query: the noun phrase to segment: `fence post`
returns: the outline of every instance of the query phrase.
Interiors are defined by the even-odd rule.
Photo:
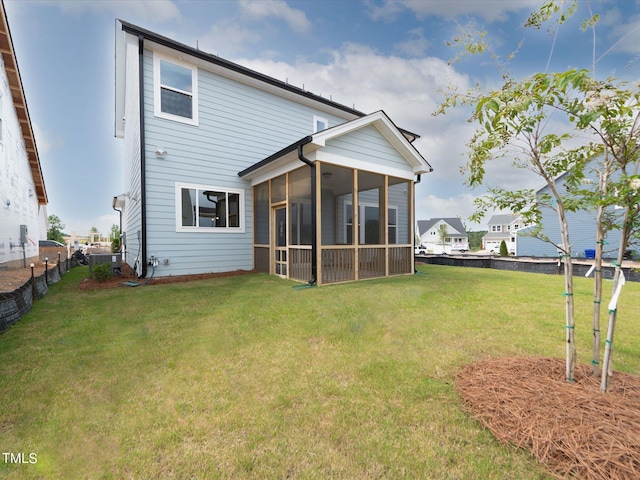
[[[45,257],[45,282],[48,286],[48,257]]]
[[[60,268],[61,256],[59,251],[58,253],[58,260],[57,264],[58,272],[60,277],[62,276],[61,267]]]
[[[31,276],[32,296],[32,304],[35,300],[35,288],[34,269],[34,263],[32,263],[30,264],[31,270]]]

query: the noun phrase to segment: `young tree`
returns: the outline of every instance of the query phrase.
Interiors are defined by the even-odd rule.
[[[468,184],[473,187],[484,184],[485,169],[490,161],[505,157],[511,158],[513,167],[529,170],[539,176],[546,185],[546,192],[537,196],[532,189],[509,190],[501,187],[488,187],[488,195],[476,202],[478,209],[472,220],[479,220],[488,209],[507,209],[522,216],[525,224],[539,225],[542,207],[551,208],[557,215],[561,236],[560,243],[554,243],[561,253],[564,264],[565,286],[563,294],[565,299],[566,359],[566,379],[573,382],[576,357],[576,347],[574,339],[575,320],[574,315],[572,250],[570,241],[567,213],[579,209],[581,205],[569,191],[580,184],[588,158],[582,148],[570,148],[565,144],[572,136],[569,129],[563,133],[547,130],[549,118],[563,111],[563,106],[579,93],[581,85],[588,80],[586,71],[571,71],[558,74],[537,74],[517,82],[507,79],[501,88],[473,99],[475,109],[472,119],[479,125],[469,144],[469,160],[465,168]],[[532,232],[540,239],[551,241],[540,227]],[[563,174],[563,185],[558,185],[556,178]]]
[[[446,253],[445,249],[446,241],[448,234],[448,230],[447,225],[443,223],[439,226],[438,231],[438,235],[440,242],[442,246],[442,254]]]
[[[602,257],[606,233],[614,227],[621,230],[613,289],[615,299],[620,292],[620,263],[630,240],[638,232],[633,230],[639,225],[640,177],[638,173],[638,113],[640,105],[636,88],[627,90],[611,80],[600,82],[595,81],[595,26],[598,19],[588,4],[590,17],[581,23],[582,30],[591,29],[593,34],[593,78],[588,77],[585,70],[564,72],[552,75],[538,74],[515,83],[504,71],[504,65],[500,65],[504,83],[501,89],[487,94],[478,91],[461,95],[456,92],[448,96],[438,113],[458,104],[475,105],[474,119],[481,125],[470,143],[470,160],[467,167],[469,185],[482,185],[487,161],[502,156],[512,155],[515,166],[532,170],[546,181],[548,193],[535,197],[532,191],[522,190],[514,192],[499,188],[489,188],[488,198],[479,201],[478,219],[489,207],[507,208],[523,214],[526,224],[535,223],[543,206],[553,209],[557,214],[561,231],[561,243],[557,245],[565,264],[566,329],[567,337],[567,379],[572,380],[575,357],[571,250],[566,212],[589,207],[596,209],[596,257],[593,324],[594,339],[592,363],[596,374],[600,347],[599,320],[602,274]],[[555,20],[556,24],[551,30],[557,33],[557,28],[575,13],[578,4],[574,1],[567,4],[550,0],[531,14],[525,26],[539,29],[546,22]],[[571,123],[575,131],[590,131],[597,139],[590,145],[571,149],[563,147],[571,136],[569,132],[560,134],[544,132],[549,120],[557,112],[565,116],[565,123]],[[483,38],[470,30],[455,41],[468,53],[489,53],[496,62],[498,57]],[[599,154],[602,158],[597,169],[599,177],[598,187],[588,191],[580,188],[586,162]],[[609,370],[617,312],[616,304],[610,304],[608,330],[603,371]],[[623,215],[616,219],[608,212],[613,204],[623,208]],[[560,190],[552,180],[562,173],[564,184]],[[539,227],[533,233],[540,239],[550,241]],[[602,377],[601,390],[606,391],[607,374]]]
[[[48,216],[49,227],[47,231],[47,239],[56,241],[64,244],[63,230],[65,227],[61,220],[58,216],[52,214]]]
[[[509,254],[505,240],[502,240],[500,244],[499,252],[500,256],[509,256]]]
[[[640,90],[636,87],[629,88],[625,82],[608,80],[603,82],[593,82],[584,86],[586,101],[568,106],[573,114],[571,118],[578,129],[594,133],[598,140],[597,148],[601,153],[601,160],[598,165],[599,185],[593,192],[581,192],[587,203],[596,209],[596,258],[595,269],[593,327],[594,335],[592,360],[595,376],[599,373],[598,365],[600,357],[600,304],[602,297],[602,259],[606,235],[611,230],[618,229],[620,233],[613,286],[613,294],[618,290],[622,273],[620,267],[625,253],[633,236],[637,234],[640,217],[639,196],[640,178],[638,174],[640,159],[640,144],[637,139],[640,134]],[[617,312],[617,305],[610,305],[608,329],[603,366],[603,372],[610,371],[610,363]],[[608,381],[607,375],[603,375],[600,388],[605,392]],[[614,214],[621,211],[622,215]]]

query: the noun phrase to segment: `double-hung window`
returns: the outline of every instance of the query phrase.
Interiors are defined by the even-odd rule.
[[[166,59],[156,54],[154,58],[154,85],[155,89],[154,102],[155,106],[154,111],[156,116],[194,125],[198,125],[197,69],[193,66],[174,60]]]
[[[177,183],[176,188],[176,231],[216,231],[239,232],[244,231],[243,207],[244,203],[244,191],[240,189],[234,189]]]

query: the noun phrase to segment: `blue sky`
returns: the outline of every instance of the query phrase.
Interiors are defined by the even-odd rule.
[[[86,233],[93,225],[106,234],[119,217],[111,207],[112,197],[123,192],[122,141],[114,137],[114,52],[115,18],[119,18],[241,64],[368,113],[382,109],[401,127],[422,135],[415,145],[435,169],[424,176],[416,191],[416,219],[460,216],[464,222],[473,211],[473,199],[483,193],[482,189],[468,190],[459,169],[465,162],[465,145],[473,131],[463,110],[437,117],[431,115],[443,98],[440,92],[449,86],[498,85],[501,73],[487,56],[470,58],[448,65],[456,53],[444,44],[469,23],[488,32],[487,38],[502,58],[518,48],[518,53],[508,68],[516,75],[550,71],[593,67],[593,35],[581,31],[578,24],[592,12],[601,15],[596,31],[596,77],[601,78],[611,75],[631,81],[640,80],[640,3],[635,0],[603,1],[579,1],[577,13],[557,30],[556,38],[545,30],[528,30],[521,26],[531,10],[544,3],[538,0],[411,0],[215,1],[4,0],[49,196],[48,212],[61,218],[68,232]],[[499,185],[540,187],[540,179],[514,171],[505,164],[489,169],[489,182]]]

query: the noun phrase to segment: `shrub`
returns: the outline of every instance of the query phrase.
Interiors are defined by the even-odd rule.
[[[502,256],[509,256],[509,253],[506,244],[507,243],[503,240],[501,241],[499,252],[501,257]]]
[[[111,252],[114,253],[119,253],[120,251],[120,239],[118,238],[114,238],[111,243]]]
[[[100,282],[103,282],[107,280],[112,277],[111,270],[111,263],[104,263],[102,264],[94,265],[92,268],[92,278],[93,278]]]

